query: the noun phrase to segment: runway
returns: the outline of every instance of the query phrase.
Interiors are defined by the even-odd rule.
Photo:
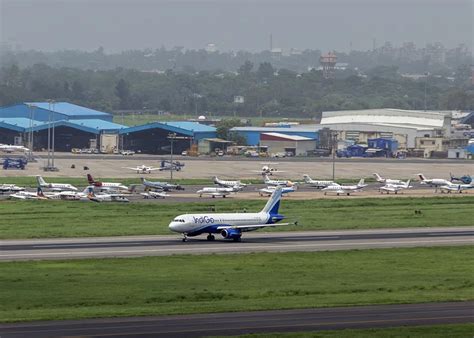
[[[237,335],[255,333],[286,332],[329,330],[353,328],[370,328],[383,327],[467,323],[471,323],[474,319],[474,302],[456,302],[348,307],[247,312],[147,317],[82,320],[72,321],[56,321],[0,325],[0,334],[1,338],[26,337],[90,336],[127,337],[189,337]]]
[[[165,256],[180,254],[221,254],[263,252],[292,252],[382,248],[405,247],[472,245],[474,238],[474,227],[441,227],[439,228],[410,228],[365,230],[319,231],[258,232],[244,233],[240,243],[224,240],[217,236],[216,241],[208,242],[205,235],[188,238],[188,242],[182,242],[179,234],[167,236],[142,236],[64,239],[16,240],[6,240],[0,241],[0,261],[89,258],[112,257]]]

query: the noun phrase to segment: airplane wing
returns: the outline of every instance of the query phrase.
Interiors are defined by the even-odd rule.
[[[141,170],[141,168],[137,167],[134,168],[130,167],[123,167],[121,168],[128,169],[136,171]]]
[[[151,167],[146,170],[150,171],[161,170],[161,168],[155,168]]]

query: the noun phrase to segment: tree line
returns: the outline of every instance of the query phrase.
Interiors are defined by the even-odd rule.
[[[418,80],[402,77],[396,66],[378,66],[369,70],[362,76],[353,70],[339,71],[334,79],[325,79],[320,71],[314,70],[300,73],[283,68],[278,69],[268,62],[255,64],[247,60],[238,68],[237,72],[205,71],[189,73],[169,70],[160,73],[121,68],[106,70],[87,70],[66,67],[58,68],[39,63],[23,69],[14,64],[0,68],[0,105],[4,106],[20,102],[53,99],[57,101],[66,101],[110,112],[121,110],[149,111],[156,110],[178,114],[210,114],[215,115],[312,117],[329,110],[381,108],[418,109],[449,109],[474,110],[474,92],[470,80],[470,69],[466,66],[458,67],[452,79],[432,75]],[[235,96],[243,96],[244,102],[235,102]]]

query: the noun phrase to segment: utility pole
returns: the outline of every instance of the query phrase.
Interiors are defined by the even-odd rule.
[[[335,181],[335,166],[336,150],[336,146],[337,132],[333,131],[331,132],[332,144],[332,180]]]
[[[167,138],[170,140],[170,181],[174,180],[173,179],[173,171],[177,169],[176,168],[173,162],[174,148],[174,141],[177,140],[191,140],[192,142],[192,137],[182,136],[177,136],[177,134],[175,133],[169,133]]]
[[[55,170],[54,159],[55,153],[54,155],[55,147],[55,122],[53,119],[52,134],[52,164],[53,170]],[[54,106],[55,102],[53,100],[52,102],[52,108],[54,111]]]
[[[427,84],[428,76],[428,72],[425,72],[424,90],[424,111],[427,111]]]

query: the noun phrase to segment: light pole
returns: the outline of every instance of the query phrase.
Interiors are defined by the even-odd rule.
[[[173,162],[174,148],[174,141],[177,140],[192,140],[192,137],[181,136],[177,136],[177,134],[175,133],[169,133],[167,138],[170,140],[170,179],[172,182],[173,178],[173,171],[175,170],[175,166]]]
[[[335,181],[335,166],[336,150],[336,146],[337,132],[333,131],[331,132],[332,144],[332,180]]]

